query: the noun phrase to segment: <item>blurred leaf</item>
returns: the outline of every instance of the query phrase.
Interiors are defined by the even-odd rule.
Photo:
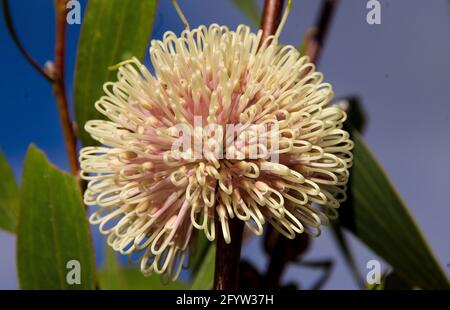
[[[395,271],[393,271],[386,276],[383,282],[384,282],[383,289],[386,290],[410,290],[415,288],[411,285],[404,279]]]
[[[102,86],[105,82],[116,80],[116,72],[108,70],[109,66],[114,65],[133,56],[142,59],[145,55],[147,44],[150,38],[157,5],[157,0],[136,0],[132,1],[112,0],[89,1],[85,13],[79,41],[77,62],[75,70],[74,93],[75,114],[82,142],[86,145],[95,143],[84,130],[84,126],[87,120],[103,118],[101,114],[95,110],[94,104],[103,94]]]
[[[298,47],[297,48],[301,55],[306,55],[306,49],[310,41],[314,38],[317,33],[318,30],[316,26],[310,26],[306,31],[302,37],[302,39]]]
[[[247,17],[254,26],[259,26],[260,20],[260,10],[255,0],[233,0],[233,2]]]
[[[196,276],[193,281],[191,289],[194,290],[208,290],[212,289],[214,280],[215,262],[215,258],[216,248],[215,243],[210,246],[208,251]]]
[[[179,281],[165,285],[160,280],[159,275],[155,274],[149,277],[145,277],[137,268],[122,266],[118,263],[116,253],[108,246],[104,268],[100,271],[98,273],[100,288],[104,290],[183,290],[187,288],[185,284]]]
[[[43,153],[32,145],[27,154],[24,167],[17,233],[17,252],[19,281],[21,289],[95,289],[95,273],[94,256],[88,228],[84,206],[81,197],[75,178],[64,173],[49,163]],[[79,262],[81,284],[68,284],[67,279],[75,279],[76,267],[69,265],[75,261]]]
[[[365,289],[368,290],[384,290],[384,281],[380,281],[382,282],[378,284],[377,283],[373,284],[368,284]]]
[[[384,275],[381,281],[381,282],[382,283],[369,285],[365,288],[368,290],[409,290],[414,289],[414,287],[407,283],[397,272],[393,271],[385,275]]]
[[[193,254],[191,258],[191,269],[194,277],[200,268],[204,259],[208,252],[209,248],[212,244],[206,237],[204,233],[199,233],[197,232],[196,238],[195,242],[196,242],[195,252]]]
[[[410,284],[425,289],[449,289],[448,279],[435,258],[414,220],[409,213],[405,204],[396,191],[389,179],[368,148],[357,131],[352,131],[352,138],[355,144],[354,153],[354,165],[352,169],[349,186],[350,190],[348,200],[342,208],[340,214],[340,221],[376,253],[388,262],[402,278]]]
[[[0,228],[13,233],[16,231],[17,213],[18,206],[19,202],[19,190],[15,180],[14,174],[2,152],[0,151],[0,218]]]
[[[353,254],[343,230],[342,226],[340,224],[340,218],[338,218],[331,222],[331,226],[335,239],[350,270],[356,283],[360,288],[364,287],[364,283]]]
[[[361,102],[361,99],[357,96],[350,96],[336,102],[339,105],[346,111],[347,115],[347,124],[351,124],[352,128],[357,130],[360,133],[364,133],[368,121],[367,114]]]

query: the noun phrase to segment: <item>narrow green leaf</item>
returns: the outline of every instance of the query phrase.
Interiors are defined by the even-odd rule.
[[[191,270],[194,277],[195,277],[201,266],[205,257],[207,255],[209,248],[212,244],[206,237],[204,233],[197,233],[196,239],[195,242],[196,242],[195,251],[190,259],[191,263]]]
[[[348,228],[377,254],[388,262],[403,279],[413,286],[417,286],[424,289],[446,289],[450,288],[448,279],[438,263],[413,218],[409,213],[407,208],[387,176],[375,159],[357,131],[352,131],[352,138],[355,144],[354,152],[354,165],[351,173],[349,198],[341,210],[340,217],[342,224]]]
[[[209,249],[196,276],[193,281],[191,289],[194,290],[208,290],[212,289],[213,285],[214,277],[215,263],[215,259],[216,247],[213,243],[209,248]]]
[[[17,233],[17,252],[19,281],[21,289],[95,289],[95,273],[94,256],[88,228],[84,206],[81,197],[75,178],[64,173],[49,163],[43,153],[32,145],[28,151],[25,162],[23,176]],[[81,283],[77,285],[78,277]]]
[[[108,246],[106,250],[106,255],[104,264],[103,268],[98,271],[98,277],[100,288],[104,290],[117,290],[121,289],[126,286],[125,279],[121,268],[117,260],[116,253]]]
[[[183,282],[179,281],[167,284],[162,283],[159,276],[155,274],[149,277],[145,277],[137,268],[122,266],[118,263],[116,253],[108,246],[104,268],[98,272],[100,288],[104,290],[183,290],[187,288]]]
[[[17,210],[19,201],[19,190],[15,180],[14,174],[2,152],[0,151],[0,218],[0,228],[13,233],[16,231],[17,214]]]
[[[260,22],[260,10],[255,0],[233,0],[233,3],[247,16],[250,21],[254,26],[258,26]]]
[[[147,45],[150,38],[157,5],[157,0],[136,0],[132,1],[112,0],[89,1],[85,13],[79,41],[77,62],[75,70],[74,95],[75,113],[81,139],[85,145],[95,143],[84,130],[84,126],[87,120],[102,118],[101,114],[95,110],[94,104],[103,94],[102,86],[106,81],[116,80],[116,72],[107,69],[109,67],[134,56],[142,60],[145,54]]]
[[[360,98],[357,96],[349,96],[341,100],[338,100],[337,103],[344,107],[347,114],[347,124],[351,124],[352,128],[357,130],[358,132],[363,134],[367,125],[368,121],[368,117]]]

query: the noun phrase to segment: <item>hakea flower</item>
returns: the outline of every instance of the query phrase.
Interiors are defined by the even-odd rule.
[[[162,41],[151,41],[150,55],[155,74],[151,73],[135,58],[120,64],[118,71],[118,81],[104,85],[105,95],[94,106],[110,120],[94,120],[87,122],[85,129],[105,147],[86,147],[81,150],[80,160],[83,178],[89,181],[84,197],[85,204],[99,207],[90,218],[91,224],[97,224],[112,248],[124,254],[142,253],[138,256],[143,274],[160,273],[170,280],[177,279],[195,234],[202,230],[210,241],[216,239],[216,229],[227,242],[232,242],[228,223],[233,217],[244,221],[249,230],[258,235],[263,234],[263,225],[268,222],[289,239],[304,232],[318,237],[322,224],[337,216],[336,210],[345,198],[345,191],[352,159],[352,143],[347,132],[342,129],[347,114],[337,106],[328,105],[333,95],[331,84],[323,83],[323,75],[315,71],[315,66],[292,46],[279,45],[277,35],[262,39],[262,32],[252,33],[247,26],[241,25],[234,31],[216,24],[183,31],[180,37],[171,32],[166,33]],[[209,150],[212,133],[201,129],[216,123],[215,135],[229,124],[237,126],[236,137],[229,135]],[[195,142],[191,148],[180,150],[176,133],[182,123]],[[250,137],[255,130],[251,125],[265,125],[264,143]],[[194,144],[199,142],[208,146],[199,157]],[[261,151],[255,156],[250,156],[252,146]]]

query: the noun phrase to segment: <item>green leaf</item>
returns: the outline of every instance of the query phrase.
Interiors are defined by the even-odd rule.
[[[75,114],[81,140],[85,145],[94,144],[94,140],[84,131],[84,125],[89,120],[103,118],[101,114],[95,110],[94,104],[103,94],[102,86],[105,82],[115,80],[117,72],[108,70],[108,67],[135,56],[141,60],[145,55],[147,44],[150,38],[157,5],[157,0],[136,0],[132,1],[112,0],[89,1],[85,12],[79,41],[77,62],[75,70],[74,93]]]
[[[384,280],[382,280],[381,283],[369,284],[365,287],[365,290],[384,290]]]
[[[408,290],[415,289],[415,287],[411,285],[400,276],[397,272],[393,271],[386,276],[383,282],[384,282],[383,289],[386,290]]]
[[[244,0],[246,1],[238,0],[233,0],[233,3],[247,16],[254,26],[258,26],[260,22],[260,11],[256,1],[252,0]]]
[[[367,128],[368,119],[367,114],[364,108],[360,98],[357,96],[348,96],[348,97],[338,101],[337,103],[344,107],[347,114],[347,124],[351,124],[352,128],[357,130],[360,133],[364,133],[366,126]]]
[[[17,234],[17,250],[19,283],[22,289],[95,289],[95,274],[94,255],[88,228],[84,206],[81,199],[81,195],[75,178],[66,174],[50,164],[43,153],[32,145],[27,154],[24,167]],[[74,284],[70,280],[77,280],[77,270],[81,284]]]
[[[204,259],[200,268],[197,273],[195,278],[193,281],[191,289],[194,290],[208,290],[212,289],[213,285],[214,278],[215,262],[215,258],[216,248],[215,243],[210,246],[208,251]]]
[[[207,239],[204,233],[197,233],[196,240],[195,239],[196,244],[194,253],[192,253],[192,256],[190,260],[191,262],[191,269],[194,276],[196,275],[200,268],[203,262],[204,258],[205,258],[212,243]]]
[[[14,174],[2,152],[0,151],[0,218],[0,228],[13,233],[16,231],[17,213],[18,206],[19,202],[19,190],[15,180]]]
[[[180,281],[177,281],[166,285],[162,284],[159,276],[155,274],[149,277],[145,277],[137,268],[126,267],[122,266],[118,263],[116,253],[108,246],[104,268],[98,273],[100,288],[106,290],[183,290],[187,288],[185,284]]]
[[[352,169],[349,187],[350,189],[348,200],[342,208],[340,214],[340,221],[376,253],[392,266],[399,276],[413,286],[417,286],[424,289],[446,289],[450,288],[448,279],[438,263],[413,218],[409,213],[407,208],[387,176],[366,145],[357,131],[352,131],[352,138],[355,144],[354,153],[354,165]]]
[[[411,290],[416,288],[414,287],[405,281],[397,272],[393,271],[391,272],[386,274],[382,276],[381,282],[378,284],[371,284],[366,286],[367,291],[368,290]]]

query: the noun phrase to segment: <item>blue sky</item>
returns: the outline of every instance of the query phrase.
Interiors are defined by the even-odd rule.
[[[383,165],[407,203],[439,260],[448,273],[450,269],[444,266],[450,261],[450,248],[448,244],[450,213],[447,195],[449,190],[450,124],[450,59],[450,6],[447,0],[433,0],[425,2],[420,0],[382,0],[382,12],[381,25],[371,26],[366,23],[366,1],[342,0],[330,31],[320,66],[326,80],[332,84],[338,98],[356,93],[362,98],[370,119],[365,139]],[[0,146],[19,179],[25,154],[30,142],[45,151],[51,161],[63,169],[68,168],[56,107],[49,84],[36,73],[21,56],[3,25],[0,29],[0,49],[3,73],[0,79],[0,93],[2,97],[2,110],[0,114]],[[53,56],[54,25],[53,0],[10,0],[16,29],[30,53],[42,64]],[[249,23],[245,16],[237,10],[230,0],[207,1],[203,0],[179,0],[191,26],[215,23],[224,24],[232,28],[242,23]],[[324,235],[313,243],[306,259],[321,259],[332,258],[335,262],[334,273],[325,288],[352,288],[356,287],[333,242],[331,232],[325,231]],[[319,7],[318,0],[294,1],[294,6],[281,38],[284,43],[298,45],[307,27],[313,23]],[[0,231],[0,289],[16,289],[14,237]],[[159,38],[169,29],[179,34],[183,27],[168,0],[161,0],[153,38]],[[69,25],[67,46],[67,85],[71,96],[74,64],[80,25]],[[319,272],[291,266],[285,276],[285,281],[300,281],[305,288],[319,276]],[[251,259],[263,271],[266,262],[259,246],[259,238],[252,238],[243,250],[244,257]],[[351,238],[351,244],[355,247],[359,269],[364,272],[368,260],[376,257],[355,239]],[[100,241],[96,240],[98,250],[103,247]],[[81,1],[83,9],[86,1]]]

